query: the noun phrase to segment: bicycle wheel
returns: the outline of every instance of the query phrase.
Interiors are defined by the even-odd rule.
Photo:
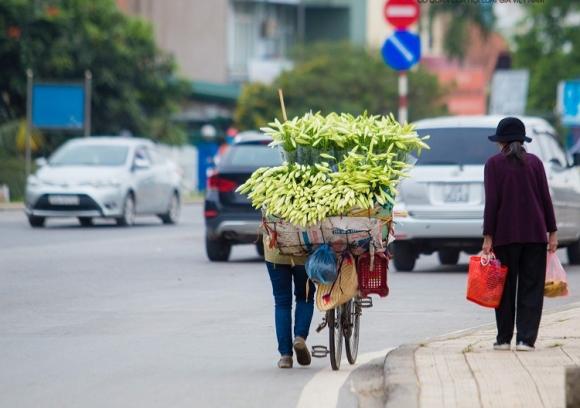
[[[333,370],[338,370],[340,367],[342,351],[342,342],[343,338],[342,327],[342,320],[341,316],[343,307],[339,306],[328,311],[326,316],[329,332],[329,346],[331,366]]]
[[[343,325],[346,354],[348,360],[351,365],[356,363],[358,352],[359,338],[360,324],[361,308],[356,299],[351,299],[344,307],[344,321]]]

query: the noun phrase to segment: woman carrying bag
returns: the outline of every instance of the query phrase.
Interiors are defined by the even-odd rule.
[[[517,328],[516,351],[533,351],[538,334],[543,305],[547,250],[554,253],[558,246],[556,221],[543,164],[539,158],[525,151],[523,143],[532,141],[525,133],[525,127],[522,121],[513,117],[506,117],[499,122],[495,134],[488,138],[493,142],[498,143],[501,152],[487,160],[484,173],[485,197],[483,254],[489,256],[492,252],[509,269],[500,306],[495,310],[498,333],[494,349],[499,350],[510,350],[515,324]]]

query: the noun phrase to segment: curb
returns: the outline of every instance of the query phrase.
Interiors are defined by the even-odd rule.
[[[417,408],[419,405],[419,386],[416,372],[415,357],[415,352],[420,346],[415,344],[401,346],[388,353],[385,359],[384,370],[384,383],[385,407],[392,408]]]
[[[384,408],[387,400],[386,390],[384,386],[384,367],[386,363],[386,356],[374,359],[353,371],[350,377],[350,392],[356,396],[358,408]]]
[[[19,202],[15,202],[11,203],[0,203],[0,212],[5,211],[23,211],[25,207],[23,203]],[[184,199],[183,201],[183,205],[196,205],[203,204],[204,200],[203,198],[196,198],[192,199]]]
[[[20,202],[15,202],[13,203],[0,203],[0,211],[19,211],[24,210],[24,204]]]

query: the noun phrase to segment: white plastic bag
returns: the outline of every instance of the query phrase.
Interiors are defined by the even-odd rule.
[[[569,292],[568,289],[566,273],[560,262],[556,253],[548,253],[546,267],[546,277],[544,293],[545,297],[561,297],[568,296]]]

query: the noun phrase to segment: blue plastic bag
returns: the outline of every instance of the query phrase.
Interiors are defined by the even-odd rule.
[[[305,265],[306,272],[312,282],[320,284],[331,284],[336,280],[338,272],[337,271],[337,259],[335,253],[328,244],[324,244],[315,250],[313,254],[309,256]]]

